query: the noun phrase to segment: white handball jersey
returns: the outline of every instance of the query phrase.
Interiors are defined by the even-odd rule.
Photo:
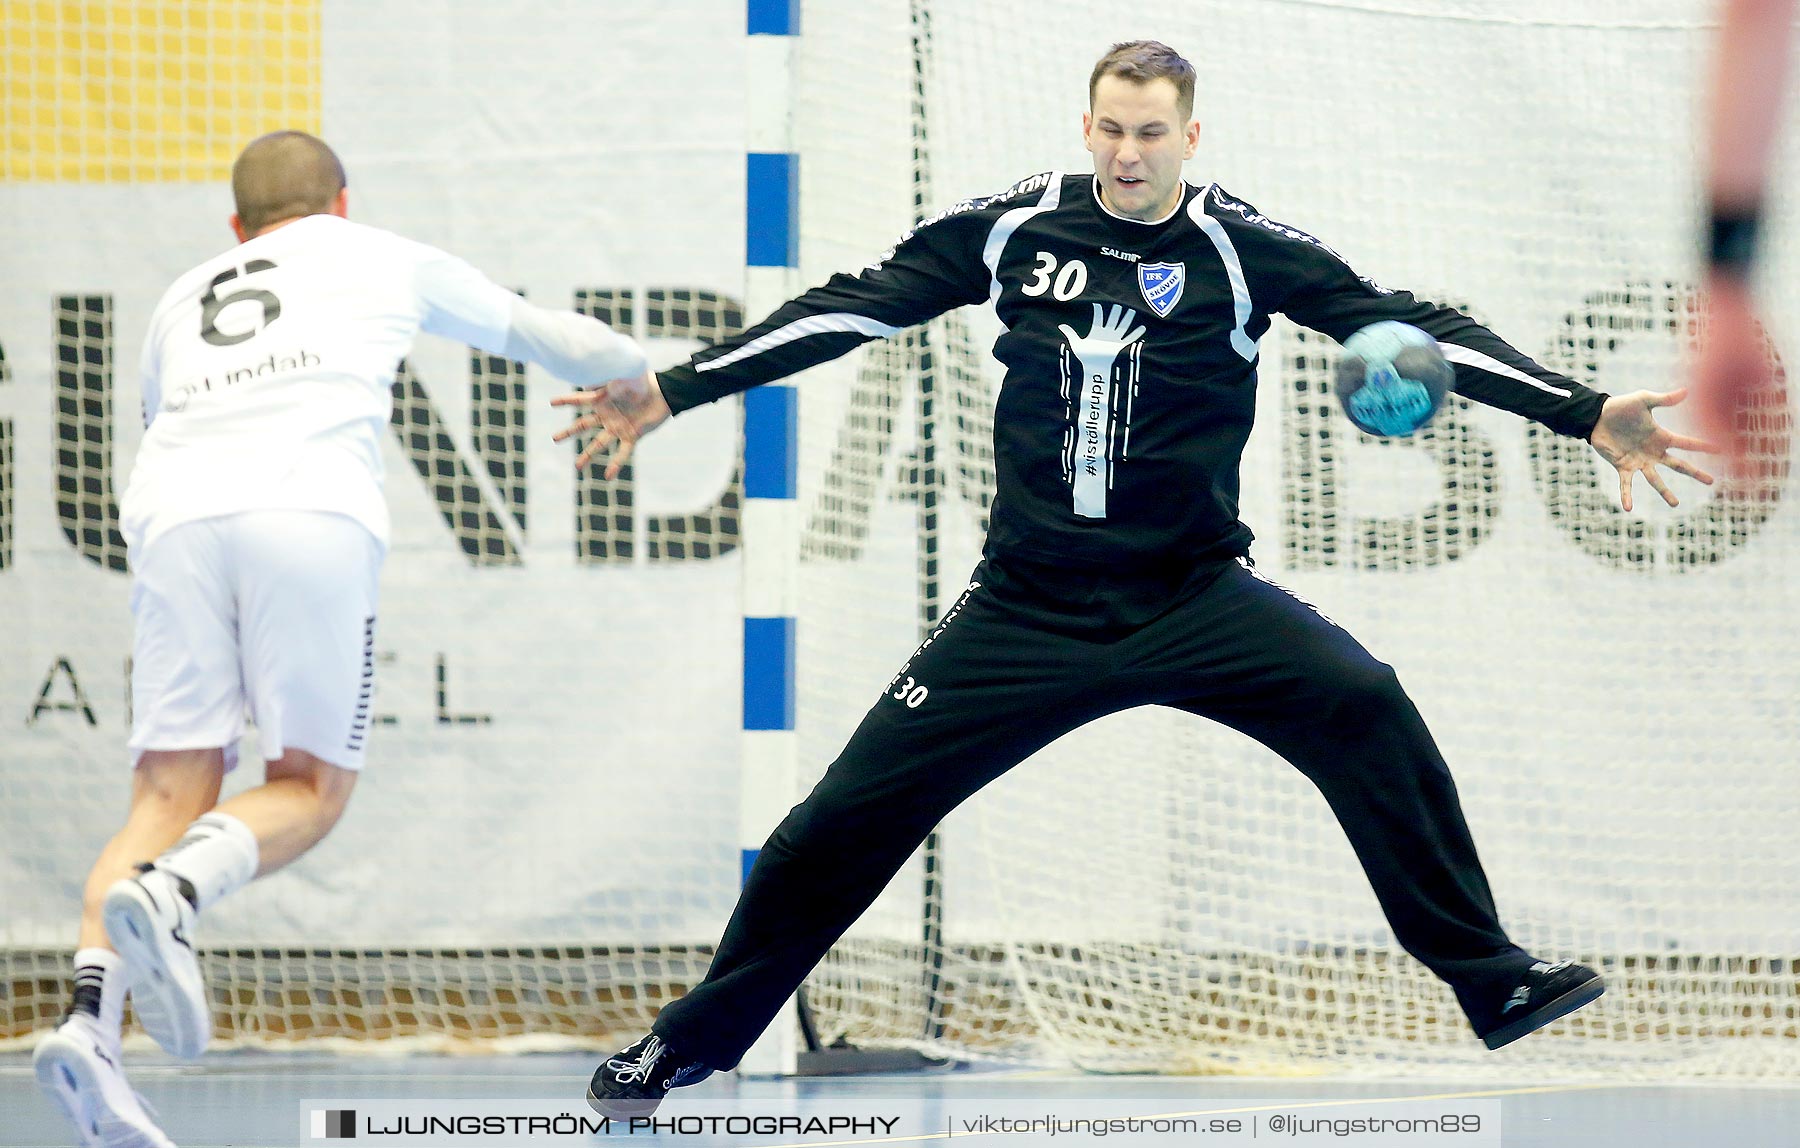
[[[385,546],[388,536],[381,444],[392,412],[392,381],[421,329],[508,357],[536,362],[574,385],[589,385],[641,374],[648,366],[637,343],[589,317],[535,307],[445,251],[332,215],[311,215],[249,240],[185,273],[165,294],[152,316],[141,361],[146,430],[121,507],[121,531],[135,553],[180,523],[260,508],[338,512],[360,520]]]

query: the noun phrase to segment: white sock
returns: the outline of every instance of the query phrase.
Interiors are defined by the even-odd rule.
[[[77,990],[97,986],[99,990],[98,1015],[94,1019],[104,1038],[115,1050],[119,1047],[122,1030],[122,1018],[129,978],[123,958],[111,949],[95,947],[77,950],[74,960]]]
[[[195,909],[202,910],[246,884],[255,876],[259,861],[259,848],[253,833],[241,820],[228,814],[213,811],[203,815],[190,826],[179,841],[155,861],[155,867],[191,882],[195,895]]]

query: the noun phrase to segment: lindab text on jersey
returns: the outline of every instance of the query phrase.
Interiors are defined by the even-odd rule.
[[[204,376],[197,381],[172,391],[164,398],[163,409],[173,412],[182,410],[195,394],[219,390],[257,378],[319,366],[321,361],[318,355],[304,348],[290,354],[271,354],[259,362],[214,376]]]

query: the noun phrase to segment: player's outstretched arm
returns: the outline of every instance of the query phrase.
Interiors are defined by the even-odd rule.
[[[595,386],[616,379],[637,377],[648,368],[648,358],[635,340],[592,317],[572,311],[541,309],[509,293],[509,327],[501,354],[515,360],[535,363],[548,369],[561,380],[581,386]]]
[[[1783,91],[1791,64],[1792,23],[1797,9],[1796,0],[1726,0],[1721,4],[1722,24],[1713,65],[1708,104],[1708,193],[1715,209],[1742,211],[1753,208],[1762,197],[1772,159],[1775,140],[1781,120]]]
[[[421,310],[419,328],[506,358],[541,365],[566,382],[585,387],[640,374],[648,367],[643,349],[631,337],[590,316],[566,310],[543,308],[500,286],[465,261],[428,245],[393,236],[391,240],[413,259],[413,279]]]
[[[640,437],[676,413],[789,375],[845,353],[867,340],[892,334],[966,299],[941,299],[942,291],[927,277],[915,273],[911,263],[891,259],[884,265],[867,269],[859,276],[840,275],[788,302],[757,326],[709,346],[686,363],[667,369],[660,380],[654,371],[615,379],[596,389],[553,398],[552,405],[575,408],[580,412],[554,439],[559,442],[592,431],[593,435],[576,459],[578,470],[604,454],[609,458],[605,477],[614,478],[630,458]],[[907,253],[916,261],[920,242]]]
[[[551,400],[551,405],[574,408],[579,412],[570,424],[553,436],[556,443],[589,431],[596,432],[575,460],[577,469],[582,469],[611,448],[605,475],[609,479],[616,478],[633,453],[637,440],[671,416],[671,409],[665,400],[654,372],[647,372],[638,377],[614,380],[598,388],[557,396]]]
[[[1692,381],[1698,401],[1698,422],[1704,433],[1720,443],[1732,470],[1746,473],[1752,438],[1739,423],[1739,411],[1770,390],[1775,382],[1774,362],[1768,349],[1752,289],[1746,275],[1710,270],[1703,291],[1705,317],[1692,370]]]
[[[427,245],[411,244],[417,260],[415,279],[423,305],[421,328],[509,358],[541,365],[566,382],[593,388],[553,398],[552,405],[579,407],[582,411],[569,426],[554,436],[556,442],[590,430],[598,432],[578,457],[581,468],[611,448],[607,477],[615,477],[630,458],[637,439],[671,415],[642,348],[630,337],[591,317],[571,311],[541,308],[500,287],[465,262]]]
[[[1669,506],[1679,505],[1657,468],[1664,467],[1709,485],[1713,476],[1670,451],[1711,451],[1706,441],[1676,434],[1659,425],[1652,414],[1656,407],[1679,404],[1687,395],[1685,388],[1665,394],[1643,391],[1611,397],[1542,367],[1460,312],[1420,300],[1405,291],[1389,291],[1355,275],[1341,258],[1318,242],[1283,234],[1277,238],[1232,224],[1263,247],[1280,276],[1274,295],[1287,288],[1282,310],[1296,320],[1341,340],[1372,321],[1395,320],[1417,326],[1436,337],[1447,358],[1456,366],[1456,392],[1476,401],[1528,417],[1561,434],[1587,439],[1620,474],[1620,505],[1631,510],[1633,481],[1640,473]]]
[[[1710,486],[1714,477],[1685,459],[1668,453],[1672,450],[1711,452],[1714,448],[1703,440],[1673,433],[1655,421],[1654,408],[1678,405],[1688,396],[1686,388],[1662,394],[1644,390],[1607,398],[1590,438],[1592,445],[1619,473],[1621,507],[1631,510],[1633,478],[1640,473],[1671,508],[1679,503],[1662,479],[1657,468],[1661,465]]]
[[[1786,75],[1791,63],[1790,43],[1795,0],[1726,0],[1709,95],[1708,230],[1701,238],[1706,247],[1705,322],[1692,372],[1700,423],[1707,434],[1721,442],[1734,469],[1743,469],[1751,442],[1738,422],[1740,411],[1774,384],[1774,364],[1766,349],[1751,285],[1759,218],[1780,119]]]
[[[1455,369],[1455,390],[1460,396],[1537,421],[1558,434],[1587,439],[1607,396],[1541,366],[1462,312],[1419,298],[1407,291],[1388,289],[1358,275],[1340,255],[1316,239],[1285,225],[1247,223],[1228,212],[1220,217],[1237,240],[1246,266],[1258,269],[1250,293],[1300,323],[1342,342],[1362,328],[1386,320],[1415,326],[1433,336]]]

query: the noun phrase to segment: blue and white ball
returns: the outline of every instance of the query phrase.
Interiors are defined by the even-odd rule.
[[[1343,409],[1353,424],[1371,436],[1394,437],[1411,435],[1430,422],[1453,389],[1455,373],[1432,335],[1414,326],[1396,321],[1381,321],[1362,328],[1346,339],[1337,368],[1335,387]]]

